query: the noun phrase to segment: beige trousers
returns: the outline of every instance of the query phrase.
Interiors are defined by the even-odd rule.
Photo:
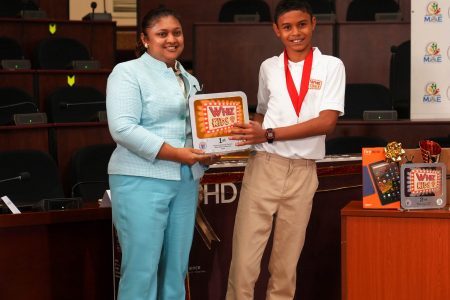
[[[248,300],[253,299],[255,283],[259,275],[262,256],[274,223],[274,232],[272,250],[268,267],[270,274],[266,296],[267,300],[293,299],[296,286],[296,268],[304,242],[306,229],[309,219],[312,206],[312,200],[318,184],[315,162],[311,160],[297,159],[289,159],[264,152],[257,152],[250,156],[244,175],[236,217],[233,239],[232,255],[226,300]]]

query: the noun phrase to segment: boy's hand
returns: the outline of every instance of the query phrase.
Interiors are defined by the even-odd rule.
[[[265,129],[263,129],[260,123],[250,120],[248,124],[241,123],[237,123],[233,125],[231,132],[234,135],[229,138],[231,140],[238,140],[239,142],[235,144],[239,146],[247,145],[251,145],[263,143],[267,141],[265,134]]]

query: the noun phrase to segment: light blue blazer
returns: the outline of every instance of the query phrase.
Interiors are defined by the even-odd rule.
[[[181,167],[180,163],[155,158],[164,142],[176,148],[187,147],[192,147],[192,140],[186,138],[186,118],[188,118],[187,101],[172,69],[167,67],[166,64],[145,53],[139,58],[118,64],[109,76],[107,84],[107,115],[109,130],[117,146],[111,157],[108,168],[108,174],[114,174],[140,176],[171,180],[179,180]],[[200,88],[197,79],[184,70],[180,63],[180,68],[185,84],[188,96],[194,95]],[[191,167],[194,179],[199,179],[203,174],[204,168],[197,163]]]

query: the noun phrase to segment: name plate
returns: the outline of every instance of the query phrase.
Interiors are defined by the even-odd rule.
[[[249,123],[249,118],[246,94],[242,92],[232,92],[208,94],[201,94],[190,97],[189,102],[192,130],[194,148],[202,150],[206,153],[228,153],[242,151],[249,148],[249,145],[243,146],[238,146],[235,144],[239,141],[230,140],[232,126],[236,123]]]
[[[19,210],[9,198],[8,196],[2,196],[0,199],[1,199],[13,214],[20,214],[21,212]]]

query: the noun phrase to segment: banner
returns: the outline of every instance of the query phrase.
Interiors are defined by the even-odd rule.
[[[411,120],[450,120],[450,41],[449,37],[450,33],[450,1],[433,1],[415,0],[411,2],[411,112]]]

